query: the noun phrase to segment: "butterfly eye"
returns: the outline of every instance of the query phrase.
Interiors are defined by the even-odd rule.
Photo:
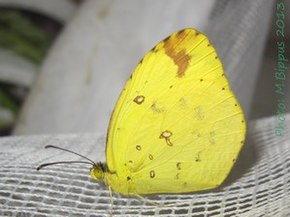
[[[102,180],[103,178],[104,173],[102,169],[99,167],[95,167],[95,165],[92,169],[91,167],[90,173],[91,177],[96,180],[99,181],[97,180]]]

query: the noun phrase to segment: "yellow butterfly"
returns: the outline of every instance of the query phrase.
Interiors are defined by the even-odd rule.
[[[219,59],[215,50],[206,36],[194,29],[185,29],[174,33],[159,43],[140,61],[131,77],[127,82],[118,100],[111,118],[107,138],[106,156],[107,164],[92,162],[93,166],[90,172],[93,179],[100,181],[104,181],[107,186],[114,191],[126,195],[142,195],[158,193],[177,193],[198,191],[215,188],[221,184],[227,176],[236,160],[245,138],[246,126],[243,112],[230,88]],[[39,168],[49,164],[43,164]]]

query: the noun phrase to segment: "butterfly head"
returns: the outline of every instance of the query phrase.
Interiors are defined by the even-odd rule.
[[[105,169],[105,165],[103,163],[99,162],[95,164],[94,164],[92,168],[90,170],[90,174],[92,178],[93,179],[99,181],[104,179]]]

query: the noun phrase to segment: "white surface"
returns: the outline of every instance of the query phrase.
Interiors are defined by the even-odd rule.
[[[105,152],[105,135],[95,134],[77,135],[37,136],[1,138],[0,146],[0,216],[42,216],[49,217],[72,216],[88,216],[93,217],[110,216],[110,197],[107,187],[92,181],[89,175],[89,167],[78,165],[62,165],[47,167],[40,171],[34,169],[42,163],[65,160],[77,160],[81,158],[71,154],[52,149],[42,149],[46,145],[54,145],[73,150],[86,156],[96,161],[103,161]],[[276,117],[267,118],[256,121],[249,125],[247,141],[232,171],[224,184],[218,189],[204,192],[184,194],[151,196],[150,199],[165,203],[178,203],[172,207],[157,207],[138,199],[125,197],[116,194],[112,195],[114,199],[113,211],[115,216],[169,216],[220,217],[226,216],[255,217],[259,216],[284,217],[290,216],[290,114],[287,115],[286,122],[285,137],[279,137],[275,136]]]

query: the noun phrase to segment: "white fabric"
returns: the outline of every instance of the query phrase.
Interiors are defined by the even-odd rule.
[[[54,145],[73,150],[97,161],[104,161],[105,143],[104,135],[89,134],[83,135],[38,136],[3,138],[0,141],[0,216],[45,216],[49,217],[68,216],[88,216],[93,217],[110,216],[110,209],[111,205],[108,187],[91,180],[89,176],[89,167],[81,165],[62,165],[47,167],[40,171],[34,169],[41,163],[66,160],[81,160],[78,156],[53,149],[42,149],[46,145]],[[185,216],[197,216],[201,217],[220,216],[257,217],[259,216],[284,217],[290,216],[290,113],[286,118],[285,136],[280,138],[275,135],[276,117],[261,119],[250,124],[248,130],[248,138],[239,158],[225,183],[218,189],[205,192],[184,194],[151,196],[150,199],[165,203],[177,203],[172,207],[157,207],[138,199],[120,196],[118,193],[113,195],[113,210],[114,216]]]

